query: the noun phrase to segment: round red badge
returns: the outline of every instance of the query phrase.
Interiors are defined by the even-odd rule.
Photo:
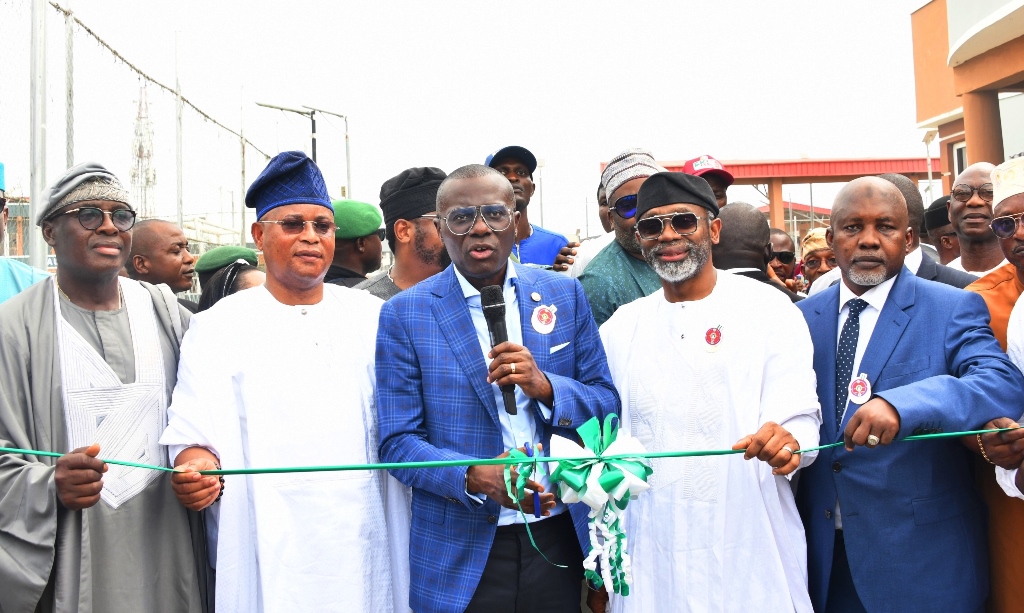
[[[542,306],[537,309],[536,316],[539,323],[546,326],[551,324],[553,322],[554,316],[550,309],[548,307]]]
[[[722,339],[721,326],[709,329],[706,333],[705,338],[706,342],[711,346],[716,346]]]

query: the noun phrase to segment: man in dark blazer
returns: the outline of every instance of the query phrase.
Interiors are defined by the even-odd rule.
[[[484,166],[471,165],[452,172],[439,188],[436,224],[454,265],[393,297],[382,308],[377,344],[377,382],[381,460],[385,462],[430,461],[496,457],[527,444],[547,446],[552,434],[575,439],[575,429],[592,418],[619,412],[619,397],[611,380],[605,353],[588,303],[578,280],[509,262],[515,236],[515,204],[512,186],[499,172]],[[586,539],[586,507],[572,510],[578,521],[575,532],[567,507],[556,499],[545,474],[532,474],[523,503],[535,543],[553,564],[549,564],[534,547],[524,527],[525,517],[505,490],[502,465],[392,470],[395,477],[413,489],[410,549],[411,609],[421,612],[579,611],[583,554],[577,534]],[[489,285],[502,288],[509,341],[491,348],[481,304]],[[508,413],[499,385],[514,386],[516,415]],[[535,517],[535,497],[540,498],[541,517]]]
[[[814,341],[814,365],[823,417],[821,443],[844,440],[845,446],[823,451],[802,476],[797,496],[808,542],[809,590],[817,612],[876,611],[982,611],[989,588],[982,507],[974,488],[967,451],[956,438],[891,444],[894,440],[913,434],[973,430],[998,417],[1019,416],[1024,378],[1001,351],[988,325],[984,303],[978,296],[917,278],[902,265],[912,235],[902,194],[891,184],[873,176],[850,182],[836,197],[827,237],[842,272],[842,283],[799,303]]]
[[[771,231],[766,219],[754,206],[743,202],[732,202],[720,209],[721,229],[718,243],[712,245],[713,259],[716,268],[753,279],[769,285],[782,292],[793,302],[801,301],[802,297],[788,289],[781,280],[770,278],[767,271],[773,255],[770,237]]]

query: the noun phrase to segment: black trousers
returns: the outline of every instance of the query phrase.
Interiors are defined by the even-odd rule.
[[[867,613],[861,602],[854,585],[847,557],[844,538],[842,530],[836,530],[835,535],[833,559],[828,592],[825,608],[825,613]]]
[[[559,568],[545,561],[533,547],[523,525],[517,524],[499,527],[479,584],[467,609],[466,613],[580,613],[583,556],[570,514],[566,511],[557,516],[530,524],[531,531],[539,549],[554,563],[563,565],[568,568]]]

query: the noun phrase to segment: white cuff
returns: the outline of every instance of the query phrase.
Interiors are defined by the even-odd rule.
[[[1018,469],[1009,470],[996,466],[995,468],[996,480],[1006,495],[1015,498],[1024,499],[1024,495],[1017,487],[1015,481]]]

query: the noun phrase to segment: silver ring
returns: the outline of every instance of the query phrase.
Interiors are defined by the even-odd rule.
[[[516,365],[514,362],[510,364],[511,372],[511,374],[515,374],[516,370]]]
[[[878,445],[881,439],[877,436],[872,434],[867,437],[866,445],[870,447],[873,447]]]
[[[782,449],[789,452],[791,455],[795,453],[789,446],[783,446]]]

